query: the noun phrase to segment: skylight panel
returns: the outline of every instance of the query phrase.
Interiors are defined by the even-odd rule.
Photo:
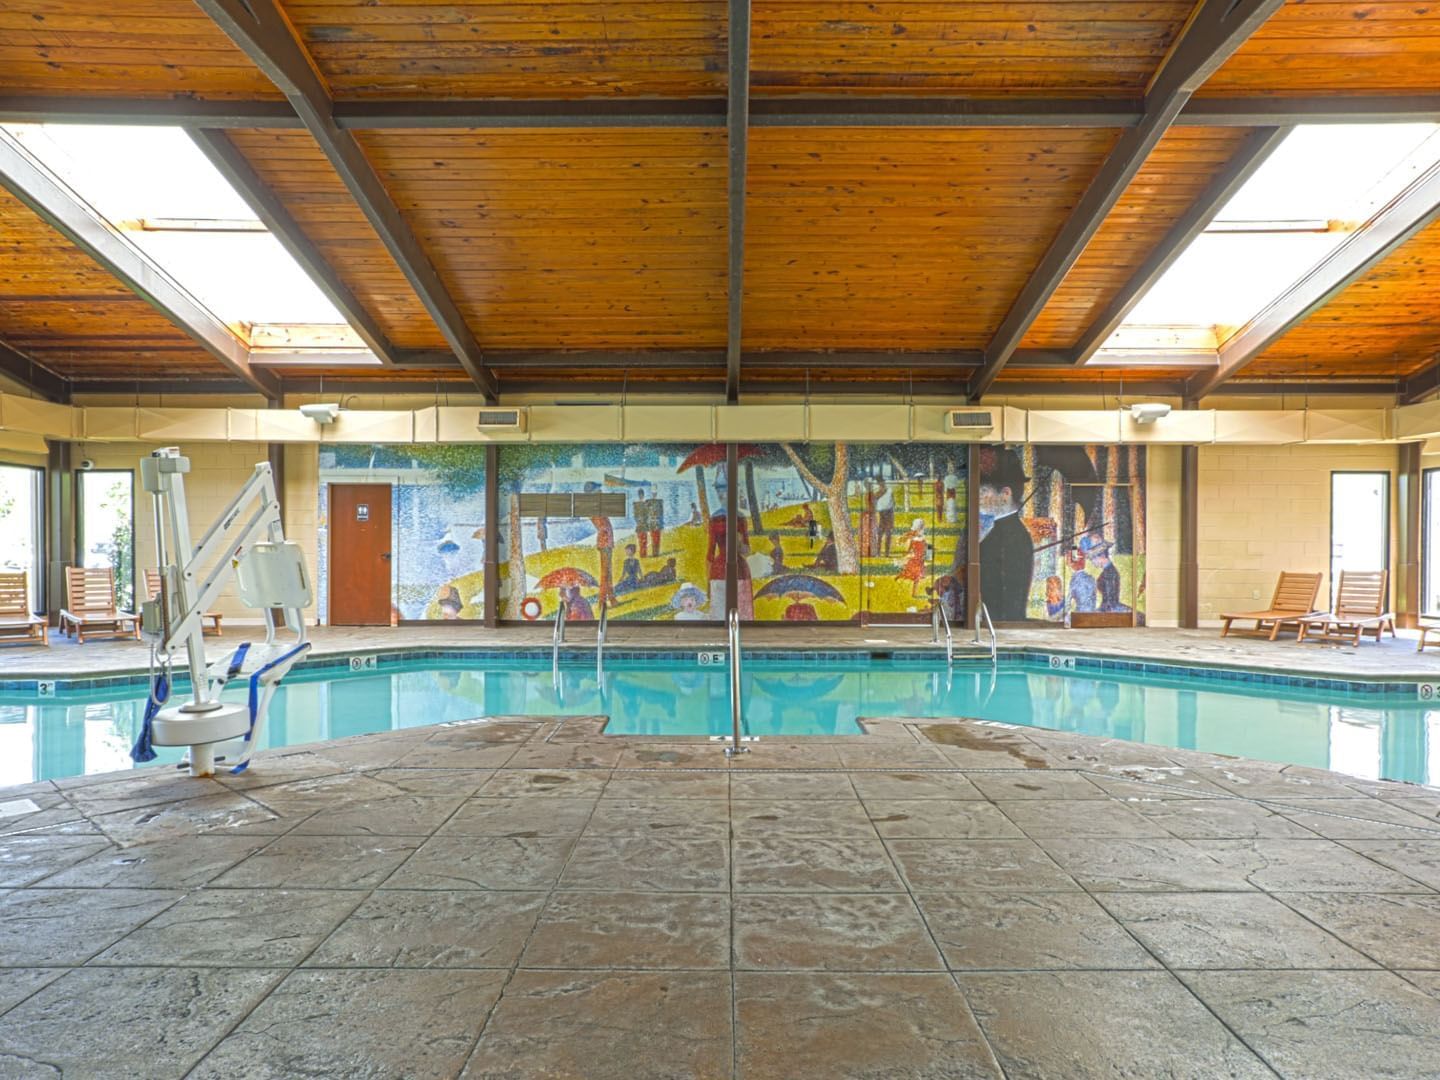
[[[1318,125],[1297,127],[1147,293],[1096,355],[1097,361],[1135,355],[1140,342],[1149,341],[1149,361],[1163,358],[1173,346],[1177,328],[1210,330],[1219,346],[1312,269],[1440,159],[1440,126],[1431,124],[1383,125]]]
[[[213,314],[246,337],[246,327],[255,324],[345,324],[344,318],[184,132],[177,128],[15,124],[4,128],[61,180]]]

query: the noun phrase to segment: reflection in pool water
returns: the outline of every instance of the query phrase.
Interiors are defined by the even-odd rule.
[[[969,717],[1333,769],[1364,777],[1440,783],[1440,714],[1400,696],[1241,692],[1212,682],[1091,677],[1024,666],[934,668],[861,660],[823,665],[752,661],[744,667],[745,726],[756,736],[857,734],[859,717]],[[274,747],[485,716],[608,714],[610,734],[709,735],[730,730],[727,670],[672,662],[619,661],[608,664],[603,683],[592,666],[561,667],[558,682],[531,662],[465,663],[332,678],[325,672],[295,676],[278,692],[265,742]],[[130,692],[120,701],[95,692],[44,699],[13,695],[0,697],[0,785],[129,768],[128,752],[141,718],[144,696]],[[182,750],[162,750],[160,761],[178,762]]]

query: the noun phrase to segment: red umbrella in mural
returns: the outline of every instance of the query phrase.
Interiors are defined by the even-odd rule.
[[[697,495],[702,518],[709,520],[710,512],[704,481],[704,467],[713,467],[725,463],[727,458],[726,444],[715,443],[698,446],[677,468],[677,474],[694,468],[696,472]],[[757,532],[761,530],[760,511],[754,486],[753,471],[753,460],[747,464],[747,492],[754,528]],[[737,462],[764,456],[765,448],[752,444],[736,444]]]
[[[779,596],[793,601],[783,614],[786,621],[818,621],[818,614],[808,600],[829,601],[844,603],[844,596],[831,584],[810,575],[798,574],[787,574],[769,581],[755,594],[757,599],[769,596]]]
[[[576,586],[587,588],[595,587],[599,584],[596,578],[584,570],[574,567],[563,567],[552,571],[541,577],[537,583],[537,589],[566,588]]]

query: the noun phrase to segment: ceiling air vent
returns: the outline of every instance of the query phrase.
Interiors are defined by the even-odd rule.
[[[525,416],[523,411],[519,409],[483,409],[478,414],[477,429],[482,430],[502,430],[521,431],[525,430]]]
[[[947,414],[946,426],[948,431],[955,432],[975,432],[992,430],[995,426],[992,412],[988,410],[950,410]]]

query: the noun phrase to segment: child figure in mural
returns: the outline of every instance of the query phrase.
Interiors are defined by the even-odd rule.
[[[895,507],[893,490],[881,479],[876,479],[877,489],[875,501],[875,510],[877,519],[875,551],[888,557],[891,553],[895,521]]]
[[[436,596],[436,602],[442,620],[458,620],[463,605],[458,589],[452,585],[445,585],[438,590]]]
[[[1064,614],[1066,603],[1062,580],[1060,576],[1051,574],[1047,577],[1045,582],[1046,594],[1046,614],[1049,619],[1058,619]]]
[[[687,582],[678,588],[671,600],[671,607],[675,610],[674,621],[704,621],[708,616],[701,610],[706,602],[706,595],[694,584]]]
[[[919,596],[920,583],[925,575],[925,568],[928,557],[928,545],[924,520],[918,517],[913,520],[910,531],[901,539],[907,550],[907,557],[896,576],[896,580],[907,580],[911,582],[912,598]]]
[[[956,470],[955,464],[953,460],[948,464],[948,470],[943,480],[944,497],[943,506],[943,519],[948,524],[955,524],[959,522],[959,494],[962,481]]]
[[[687,524],[694,526],[704,525],[698,505],[692,502],[690,514]]]
[[[1020,457],[1006,448],[987,449],[982,454],[979,492],[981,536],[979,548],[982,597],[994,621],[1018,621],[1026,618],[1034,565],[1034,543],[1020,516],[1027,480]]]
[[[727,610],[726,597],[727,568],[726,533],[726,502],[727,482],[723,475],[716,479],[716,492],[719,509],[712,516],[708,526],[707,567],[710,611],[721,619]],[[753,620],[753,583],[746,558],[750,552],[747,516],[737,505],[736,530],[738,551],[736,608],[742,619]]]
[[[634,591],[640,587],[640,581],[642,573],[642,566],[636,555],[636,544],[628,544],[625,548],[625,557],[622,563],[622,574],[615,588],[616,594],[623,594]]]

